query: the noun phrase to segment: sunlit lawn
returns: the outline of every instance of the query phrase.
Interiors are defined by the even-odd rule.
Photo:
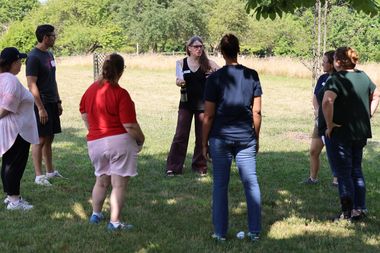
[[[130,93],[135,102],[139,121],[146,136],[146,144],[139,158],[139,175],[130,181],[123,216],[125,220],[135,225],[135,230],[125,233],[110,233],[106,231],[106,221],[98,226],[88,224],[88,217],[91,213],[90,196],[95,177],[87,153],[84,128],[78,111],[79,98],[93,80],[91,65],[58,65],[58,81],[64,108],[62,119],[63,133],[56,136],[54,151],[55,165],[68,179],[56,179],[51,188],[37,186],[33,183],[34,175],[30,160],[22,181],[22,195],[36,207],[30,212],[12,212],[0,208],[0,252],[349,252],[380,252],[380,192],[379,188],[380,182],[380,120],[378,114],[373,120],[374,139],[370,140],[364,155],[364,168],[367,184],[367,205],[371,213],[367,220],[354,224],[344,223],[334,224],[327,220],[339,211],[337,189],[331,186],[331,175],[323,152],[319,186],[306,186],[299,183],[308,176],[308,150],[312,126],[311,93],[310,80],[261,75],[263,90],[263,119],[260,149],[257,164],[263,204],[263,228],[262,239],[256,244],[236,239],[235,234],[242,230],[246,231],[246,207],[242,186],[235,168],[233,170],[230,185],[230,228],[227,242],[219,245],[212,241],[211,206],[212,169],[207,177],[199,178],[190,171],[194,136],[189,147],[185,175],[169,179],[164,176],[166,158],[175,129],[179,92],[174,83],[174,60],[169,67],[160,69],[150,68],[127,68],[121,83]],[[103,211],[109,216],[109,204],[107,200]],[[19,79],[25,80],[22,72]]]

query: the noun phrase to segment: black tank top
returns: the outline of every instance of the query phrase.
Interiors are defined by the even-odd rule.
[[[187,61],[187,57],[183,59],[183,69],[182,67],[184,79],[186,83],[187,94],[188,102],[180,102],[179,108],[184,108],[195,111],[204,111],[204,93],[205,89],[206,77],[205,73],[199,67],[196,72],[192,72],[189,67]]]

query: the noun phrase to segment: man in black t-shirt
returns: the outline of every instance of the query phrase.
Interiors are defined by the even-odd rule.
[[[29,53],[26,65],[26,74],[28,86],[35,99],[35,111],[39,134],[39,144],[32,145],[32,157],[36,176],[35,183],[41,185],[50,186],[49,178],[58,177],[62,177],[58,171],[53,168],[52,155],[52,143],[54,139],[54,134],[61,132],[60,117],[62,113],[62,107],[55,76],[56,70],[55,60],[53,54],[47,50],[54,46],[56,35],[54,31],[54,27],[46,24],[38,26],[36,30],[36,35],[38,43],[34,49]],[[42,160],[43,158],[46,166],[46,175],[42,175]]]

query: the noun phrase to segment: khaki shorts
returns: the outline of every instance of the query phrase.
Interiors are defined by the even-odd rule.
[[[311,137],[312,138],[320,138],[320,136],[318,134],[318,128],[315,123],[314,127]]]
[[[95,170],[95,176],[100,177],[98,176],[106,175],[110,176],[112,174],[124,177],[133,177],[137,175],[137,158],[139,149],[135,139],[131,137],[128,133],[124,134],[106,137],[99,139],[87,142],[89,156]]]

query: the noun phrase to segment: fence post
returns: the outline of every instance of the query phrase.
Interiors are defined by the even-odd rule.
[[[106,55],[107,54],[94,52],[93,57],[93,66],[94,80],[96,81],[99,77],[101,73],[102,68]]]

